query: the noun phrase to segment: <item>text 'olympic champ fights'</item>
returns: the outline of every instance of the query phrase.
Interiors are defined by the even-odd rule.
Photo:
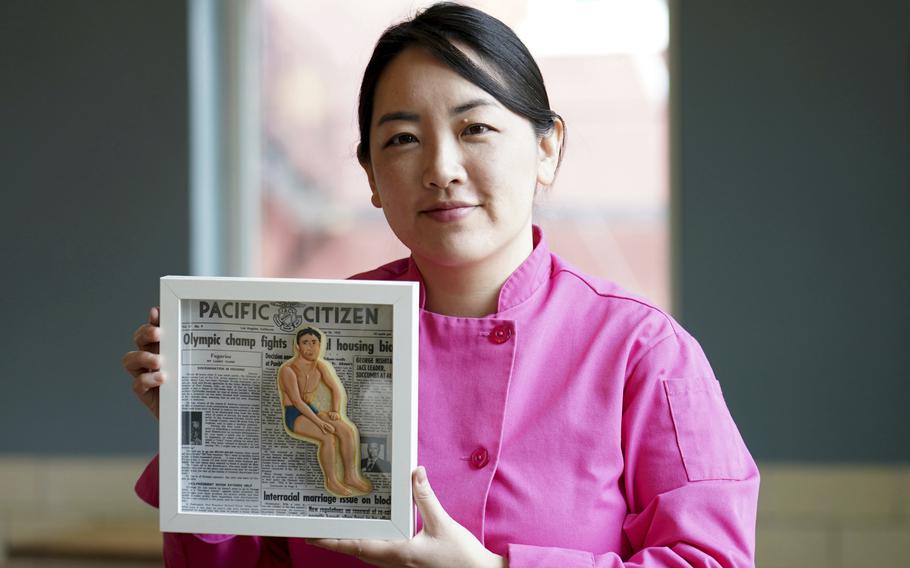
[[[190,332],[183,334],[183,344],[195,348],[209,348],[215,346],[245,347],[253,350],[257,345],[257,340],[251,336],[230,333],[225,337],[220,336],[217,332],[212,334],[202,334]],[[370,341],[359,340],[355,341],[347,341],[337,338],[326,338],[327,350],[358,352],[363,352],[373,355],[377,349],[377,345]],[[269,351],[276,349],[284,350],[288,348],[287,340],[274,336],[261,335],[260,344]],[[392,343],[386,340],[378,339],[378,352],[383,353],[393,353]]]

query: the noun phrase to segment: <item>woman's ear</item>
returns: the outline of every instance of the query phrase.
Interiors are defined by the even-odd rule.
[[[363,168],[367,176],[369,185],[372,193],[371,200],[372,205],[377,208],[382,208],[382,206],[380,198],[376,188],[375,178],[373,172],[371,164],[368,162],[360,162],[361,167]]]
[[[537,179],[538,185],[545,186],[551,185],[555,179],[560,157],[564,135],[564,124],[562,118],[557,116],[554,119],[552,128],[550,132],[539,139],[538,144],[538,172]]]

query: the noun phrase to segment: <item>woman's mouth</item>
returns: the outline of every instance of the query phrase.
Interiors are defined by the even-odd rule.
[[[460,202],[449,202],[435,205],[430,208],[423,210],[422,213],[434,220],[440,222],[449,222],[459,220],[465,217],[478,207],[477,205]]]

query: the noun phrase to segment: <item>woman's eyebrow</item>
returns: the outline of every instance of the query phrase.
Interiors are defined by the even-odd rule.
[[[415,113],[399,111],[384,114],[377,122],[377,127],[387,122],[398,121],[419,122],[419,115]]]
[[[420,118],[417,113],[402,111],[396,111],[382,115],[377,122],[377,127],[387,122],[395,121],[420,122]],[[487,99],[481,98],[476,98],[451,108],[449,112],[450,116],[455,116],[477,107],[482,106],[495,106],[495,103]]]
[[[460,114],[477,107],[482,106],[494,106],[494,103],[488,99],[482,98],[476,98],[450,109],[450,115],[453,116]]]

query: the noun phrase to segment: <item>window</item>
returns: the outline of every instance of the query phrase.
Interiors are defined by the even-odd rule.
[[[542,225],[553,250],[586,272],[613,280],[667,308],[670,304],[668,226],[668,89],[667,48],[669,31],[667,5],[663,0],[513,0],[469,2],[510,24],[532,51],[544,74],[553,107],[568,124],[567,152],[556,185],[539,197],[536,222]],[[261,0],[262,41],[260,107],[261,136],[260,233],[256,273],[263,276],[345,277],[408,254],[388,228],[381,213],[369,204],[369,187],[354,155],[358,139],[356,109],[360,78],[376,39],[387,25],[405,18],[429,2],[387,1],[301,2],[297,0]]]

